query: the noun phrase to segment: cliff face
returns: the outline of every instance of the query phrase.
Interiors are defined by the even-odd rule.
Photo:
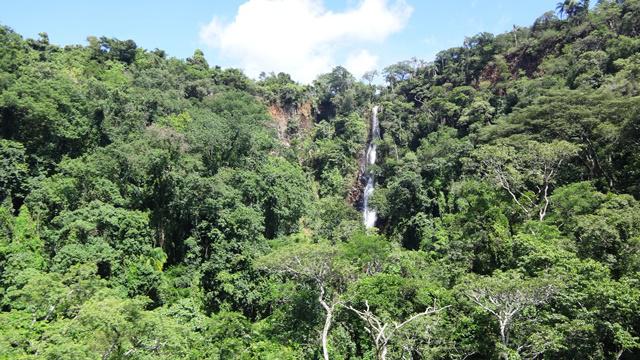
[[[290,146],[291,139],[295,137],[304,136],[313,127],[313,120],[312,105],[310,101],[307,101],[296,107],[283,107],[277,104],[271,104],[268,108],[269,113],[274,121],[273,125],[277,133],[279,139],[286,147]]]
[[[362,168],[360,168],[356,176],[355,176],[346,199],[349,204],[360,210],[362,208],[363,198],[363,193],[365,186],[367,180],[363,177],[364,172]]]
[[[296,107],[291,107],[281,106],[275,103],[268,106],[268,110],[273,120],[272,126],[276,131],[279,140],[287,147],[291,146],[293,140],[301,138],[309,135],[315,121],[315,115],[313,106],[311,101],[307,101]],[[366,142],[363,142],[362,149],[358,155],[358,171],[347,176],[350,186],[346,198],[346,202],[357,209],[362,209],[363,193],[366,182],[364,175],[366,150]],[[370,111],[364,114],[365,119],[369,119],[371,115]],[[367,121],[367,132],[370,133],[370,123]],[[305,160],[300,159],[301,163]]]

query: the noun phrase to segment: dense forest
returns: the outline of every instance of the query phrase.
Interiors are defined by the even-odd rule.
[[[199,49],[187,60],[172,58],[163,51],[139,49],[134,41],[89,36],[87,46],[55,46],[44,32],[36,39],[25,39],[5,25],[0,30],[0,359],[638,359],[640,350],[640,0],[604,0],[597,2],[567,0],[532,24],[498,35],[483,33],[467,38],[461,46],[439,52],[433,62],[410,59],[357,79],[341,66],[303,86],[284,73],[264,74],[254,81],[238,70],[210,66]],[[371,169],[378,182],[371,202],[378,214],[377,227],[366,229],[362,219],[363,166],[372,108],[379,105],[378,163]]]

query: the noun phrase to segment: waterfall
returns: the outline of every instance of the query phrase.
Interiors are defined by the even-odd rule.
[[[371,134],[369,143],[366,152],[366,158],[364,172],[366,180],[366,184],[363,195],[363,206],[364,224],[366,228],[370,228],[376,225],[377,215],[376,211],[369,207],[369,198],[373,195],[375,184],[375,177],[370,168],[370,165],[374,165],[376,163],[377,153],[377,146],[375,142],[380,136],[380,130],[377,116],[378,106],[374,106],[372,109],[371,126]]]

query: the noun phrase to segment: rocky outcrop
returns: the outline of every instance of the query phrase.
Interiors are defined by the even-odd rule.
[[[285,146],[290,146],[291,139],[307,134],[310,129],[311,131],[313,124],[313,110],[311,102],[307,101],[295,107],[283,107],[277,104],[272,104],[267,108],[273,120],[273,125],[279,139]]]

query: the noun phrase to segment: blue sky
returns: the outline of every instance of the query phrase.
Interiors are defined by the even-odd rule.
[[[456,1],[380,0],[260,0],[188,1],[115,0],[105,1],[61,1],[24,0],[5,2],[0,13],[0,23],[7,25],[27,37],[36,37],[38,32],[46,31],[54,44],[84,44],[88,35],[104,36],[135,40],[138,46],[150,49],[159,48],[176,57],[187,58],[197,47],[203,50],[210,64],[243,68],[250,76],[256,76],[259,71],[283,71],[292,73],[297,80],[306,82],[335,65],[345,65],[358,75],[369,68],[382,68],[389,64],[413,57],[429,60],[440,50],[461,44],[465,37],[484,31],[499,33],[511,29],[513,25],[529,25],[540,15],[555,8],[556,0],[460,0]]]

